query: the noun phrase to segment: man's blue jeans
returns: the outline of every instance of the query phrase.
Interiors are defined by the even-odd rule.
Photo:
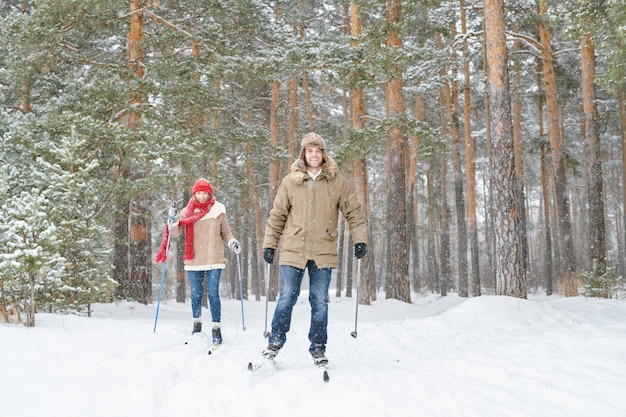
[[[327,341],[328,307],[328,293],[332,269],[328,268],[318,269],[314,261],[309,260],[305,268],[308,269],[310,284],[309,301],[311,308],[311,320],[308,338],[311,343],[309,352],[320,351],[324,352]],[[293,308],[297,301],[304,273],[304,269],[288,266],[281,266],[281,291],[272,322],[272,332],[269,338],[269,343],[282,348],[286,340],[286,334],[290,329],[291,320]]]
[[[191,292],[192,318],[200,318],[202,314],[202,298],[204,289],[205,277],[205,272],[207,276],[207,290],[212,322],[217,323],[221,322],[221,303],[219,295],[219,285],[221,274],[221,269],[215,269],[206,271],[188,271],[189,283]]]

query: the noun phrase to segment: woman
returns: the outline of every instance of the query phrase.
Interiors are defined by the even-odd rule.
[[[219,294],[219,283],[222,271],[225,267],[224,248],[222,242],[227,243],[230,250],[237,254],[241,251],[240,243],[233,237],[226,214],[225,206],[214,198],[212,186],[206,178],[200,178],[195,183],[192,189],[192,196],[187,206],[182,209],[179,217],[172,225],[171,229],[172,237],[177,237],[185,232],[184,268],[188,274],[191,293],[191,301],[193,321],[193,327],[192,334],[202,332],[202,298],[206,273],[207,279],[207,290],[212,321],[212,336],[214,345],[222,344],[221,325],[221,304]],[[157,255],[157,261],[164,260],[164,249],[165,243]]]

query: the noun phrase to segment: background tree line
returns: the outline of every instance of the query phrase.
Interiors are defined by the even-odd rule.
[[[308,131],[320,132],[343,171],[351,178],[366,215],[371,239],[361,278],[360,303],[370,303],[381,289],[386,296],[410,302],[412,292],[457,292],[462,296],[477,296],[484,292],[526,297],[528,290],[613,297],[626,267],[624,204],[626,199],[624,73],[626,5],[616,1],[504,1],[288,1],[8,0],[0,5],[0,79],[2,111],[0,115],[0,312],[5,318],[25,312],[32,326],[35,310],[90,312],[91,303],[118,298],[152,302],[154,256],[173,199],[182,208],[195,178],[206,176],[230,211],[231,225],[243,244],[244,297],[265,295],[265,269],[260,255],[264,222],[278,186],[298,151],[301,138]],[[355,275],[350,240],[342,226],[336,294],[350,296]],[[236,268],[226,268],[224,291],[238,298]],[[173,290],[180,301],[185,299],[184,275],[179,261]],[[272,268],[268,297],[275,299],[278,288],[277,268]]]

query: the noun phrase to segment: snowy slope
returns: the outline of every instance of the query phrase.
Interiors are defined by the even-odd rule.
[[[291,332],[275,366],[265,366],[253,373],[246,370],[248,361],[263,362],[265,302],[244,301],[246,331],[242,330],[240,301],[223,299],[223,347],[208,356],[209,337],[191,336],[190,306],[169,300],[161,304],[157,329],[153,332],[156,305],[126,303],[95,306],[94,318],[37,314],[35,329],[13,324],[0,324],[0,416],[23,417],[166,417],[218,416],[223,417],[316,416],[365,416],[492,417],[513,416],[613,417],[626,416],[626,301],[558,297],[527,300],[493,296],[464,299],[457,297],[414,297],[413,304],[381,299],[370,306],[359,306],[358,338],[353,338],[355,307],[353,299],[331,298],[328,353],[331,382],[323,383],[321,371],[311,363],[307,338],[309,315],[307,294],[304,290],[294,312]],[[204,310],[205,322],[210,322],[209,311]],[[274,303],[270,303],[270,319]]]

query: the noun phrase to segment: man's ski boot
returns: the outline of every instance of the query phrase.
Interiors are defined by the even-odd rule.
[[[323,351],[316,351],[312,353],[312,357],[315,365],[322,367],[327,365],[328,364],[328,360]]]
[[[270,344],[269,344],[266,349],[263,350],[262,354],[265,358],[273,361],[279,352],[280,348],[278,345]]]

